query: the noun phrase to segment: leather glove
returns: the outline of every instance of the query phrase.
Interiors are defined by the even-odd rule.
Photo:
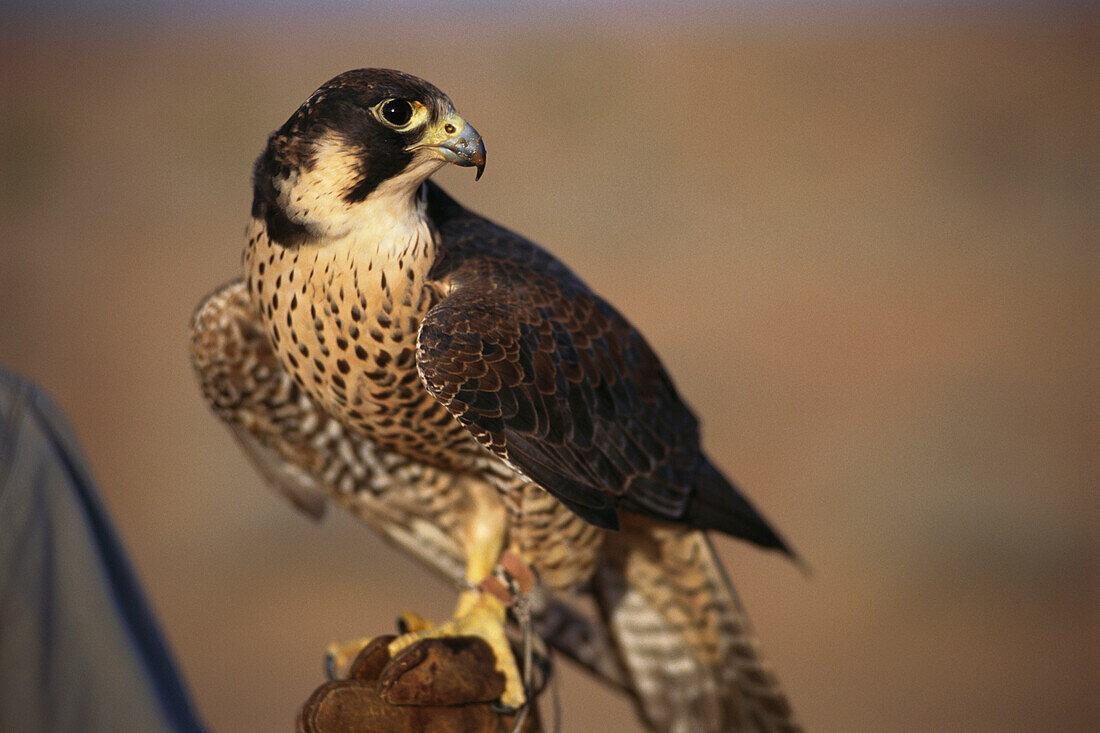
[[[374,731],[384,733],[510,733],[516,716],[501,712],[492,704],[504,691],[504,677],[495,669],[493,653],[484,641],[473,636],[423,640],[402,651],[391,660],[387,647],[395,636],[382,636],[374,639],[360,652],[349,668],[347,678],[324,683],[311,694],[299,713],[297,730],[301,733],[344,733]],[[534,699],[536,693],[532,693],[530,709],[521,730],[525,733],[539,733],[541,729]]]

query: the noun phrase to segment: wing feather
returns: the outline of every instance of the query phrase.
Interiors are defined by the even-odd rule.
[[[542,250],[482,220],[484,226],[458,226],[462,238],[444,243],[448,251],[434,273],[449,284],[450,293],[426,317],[419,332],[417,358],[421,377],[429,391],[500,456],[595,524],[616,528],[620,506],[670,520],[682,519],[688,506],[694,473],[702,461],[696,420],[676,392],[651,348],[629,323]],[[674,480],[651,480],[669,473]],[[453,230],[441,229],[444,239]],[[654,432],[656,423],[667,427]]]
[[[700,528],[716,528],[785,551],[786,545],[729,482],[721,477],[700,449],[698,422],[677,392],[655,353],[636,329],[557,260],[536,245],[462,208],[433,184],[428,184],[428,210],[438,232],[439,253],[430,277],[440,283],[447,295],[429,311],[419,328],[417,354],[418,371],[426,388],[485,446],[595,526],[618,528],[620,509]]]

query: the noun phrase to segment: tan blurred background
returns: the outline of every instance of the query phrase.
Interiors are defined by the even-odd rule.
[[[687,12],[624,5],[596,12],[516,10],[494,3],[348,10],[337,2],[312,12],[256,3],[231,12],[201,3],[178,8],[4,11],[0,42],[0,362],[44,384],[69,413],[205,720],[217,731],[289,730],[298,706],[321,679],[321,651],[328,640],[385,630],[403,607],[441,618],[450,611],[453,593],[344,515],[313,525],[271,494],[200,400],[186,356],[189,312],[205,293],[238,273],[251,163],[266,138],[316,86],[344,69],[377,64],[415,72],[442,87],[485,136],[490,162],[482,182],[455,168],[437,177],[461,201],[550,247],[646,332],[701,418],[710,452],[789,536],[815,569],[809,579],[781,560],[722,538],[717,543],[803,721],[818,731],[1015,731],[1097,729],[1100,724],[1100,547],[1098,539],[1098,222],[1100,187],[1100,15],[1080,11],[950,10],[937,3],[869,12],[783,3]],[[571,669],[561,678],[566,731],[634,730],[630,707]]]

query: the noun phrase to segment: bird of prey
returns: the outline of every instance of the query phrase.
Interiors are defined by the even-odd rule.
[[[510,596],[500,592],[501,567],[529,569],[538,583],[529,600],[535,630],[546,642],[633,697],[646,723],[656,731],[797,730],[790,705],[761,656],[748,620],[704,532],[713,529],[794,556],[786,543],[702,452],[696,420],[646,340],[628,321],[547,251],[457,203],[428,178],[445,163],[485,168],[483,139],[438,88],[413,76],[392,70],[360,68],[325,82],[269,139],[253,170],[254,195],[244,254],[244,276],[207,297],[192,318],[192,358],[206,398],[269,480],[301,508],[318,517],[328,499],[344,505],[392,541],[460,585],[458,605],[450,622],[397,638],[393,653],[426,636],[479,634],[491,645],[506,683],[501,705],[522,706],[526,691],[504,634]]]

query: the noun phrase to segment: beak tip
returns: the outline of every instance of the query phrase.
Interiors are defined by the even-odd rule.
[[[471,157],[471,163],[476,166],[476,171],[475,181],[480,180],[484,170],[486,162],[486,153],[484,144],[480,135],[477,136],[475,152]]]

